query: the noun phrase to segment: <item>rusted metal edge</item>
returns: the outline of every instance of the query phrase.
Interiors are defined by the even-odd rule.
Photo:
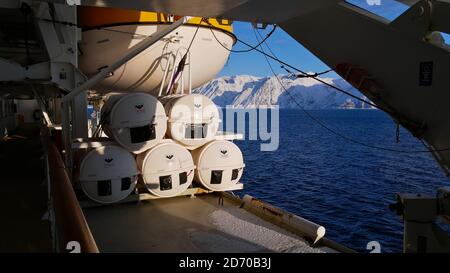
[[[185,196],[189,196],[193,197],[197,195],[216,193],[213,191],[209,190],[202,187],[192,187],[183,192],[176,196],[170,197],[159,197],[149,193],[145,193],[133,194],[122,200],[113,204],[116,205],[126,203],[132,203],[149,200],[167,199],[181,197]],[[106,206],[110,206],[112,204],[104,204],[100,203],[90,200],[83,200],[79,202],[82,209],[86,209],[96,207]],[[239,190],[243,189],[243,183],[238,183],[229,189],[232,190]]]

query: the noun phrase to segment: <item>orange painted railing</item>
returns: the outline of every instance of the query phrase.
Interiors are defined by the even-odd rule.
[[[51,192],[53,204],[55,220],[56,234],[59,252],[71,252],[94,253],[98,253],[99,251],[84,216],[74,191],[64,163],[59,152],[50,137],[50,130],[45,126],[42,131],[42,136],[43,144],[47,151],[48,159]]]

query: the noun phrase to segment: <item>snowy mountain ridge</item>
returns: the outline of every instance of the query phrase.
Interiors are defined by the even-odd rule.
[[[278,75],[279,81],[276,76],[266,77],[257,77],[246,75],[239,75],[237,76],[224,76],[213,80],[203,86],[196,89],[193,93],[199,93],[205,95],[213,100],[219,107],[252,108],[265,107],[277,105],[281,108],[294,109],[302,108],[307,109],[337,109],[344,108],[348,109],[348,105],[354,105],[354,108],[370,108],[370,107],[351,97],[311,78],[293,78],[286,75]],[[364,99],[366,99],[362,94],[342,79],[321,78],[321,80],[339,87],[352,94]],[[280,84],[279,79],[283,83],[284,89]]]

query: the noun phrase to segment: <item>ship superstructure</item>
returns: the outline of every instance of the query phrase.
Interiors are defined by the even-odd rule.
[[[47,241],[36,244],[46,251],[80,250],[84,252],[111,251],[284,251],[283,247],[269,240],[269,236],[243,238],[227,229],[227,225],[242,226],[242,234],[250,234],[254,223],[271,231],[303,251],[350,251],[326,239],[323,227],[248,196],[240,199],[229,193],[245,187],[239,181],[246,166],[240,150],[231,142],[242,136],[218,132],[219,119],[217,109],[206,97],[192,94],[192,90],[214,78],[225,64],[233,45],[239,38],[233,34],[232,20],[251,21],[256,28],[276,23],[367,97],[369,105],[379,107],[423,142],[447,174],[450,163],[450,133],[447,73],[450,69],[450,53],[441,33],[450,33],[450,4],[445,0],[399,1],[407,5],[406,11],[392,22],[346,1],[331,0],[273,1],[267,0],[195,1],[155,0],[117,1],[109,0],[55,1],[7,0],[0,3],[0,79],[1,133],[5,138],[2,161],[11,157],[11,173],[20,170],[20,159],[12,157],[15,146],[42,145],[44,157],[30,155],[30,164],[43,167],[48,181],[48,193],[41,192],[38,208],[45,208],[48,225],[38,228],[50,230]],[[405,252],[448,251],[448,236],[434,224],[437,217],[449,218],[449,188],[441,188],[436,197],[399,194],[395,210],[405,218]],[[152,228],[153,236],[143,238],[148,234],[135,233],[122,237],[104,228],[109,225],[126,225]],[[176,238],[181,246],[177,248],[157,237],[162,233],[161,224],[151,224],[156,219],[170,224],[167,235]],[[315,75],[306,73],[270,55],[272,59],[292,69],[301,76],[321,80]],[[92,104],[98,118],[88,126],[87,105]],[[7,194],[18,194],[24,189],[5,186]],[[17,127],[25,138],[11,135]],[[5,175],[13,184],[15,175]],[[19,242],[16,250],[25,250]],[[72,242],[77,242],[73,249],[68,246]],[[231,238],[232,244],[221,244]],[[24,176],[31,183],[38,182]]]

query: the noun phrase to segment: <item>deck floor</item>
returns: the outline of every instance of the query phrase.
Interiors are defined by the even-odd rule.
[[[87,208],[83,209],[86,219],[101,252],[212,253],[300,252],[305,253],[329,252],[328,248],[312,248],[303,239],[253,215],[226,198],[219,205],[219,196],[215,194],[203,194],[195,198],[185,197],[162,199]],[[4,220],[0,226],[0,252],[52,252],[49,221],[41,219],[47,210],[47,186],[45,180],[45,167],[42,148],[39,137],[39,126],[28,124],[19,128],[11,138],[0,141],[0,164],[2,171],[0,178],[0,211]]]
[[[122,252],[205,253],[280,252],[326,252],[325,248],[311,248],[301,238],[259,218],[241,208],[236,204],[225,198],[223,205],[219,205],[219,196],[214,194],[196,196],[194,199],[187,197],[153,200],[98,207],[85,208],[84,213],[99,248],[101,252]]]
[[[2,219],[0,227],[0,252],[51,252],[50,226],[48,221],[43,221],[42,216],[47,212],[47,186],[45,182],[45,166],[42,157],[42,148],[39,135],[39,126],[32,124],[26,124],[18,128],[15,133],[8,138],[0,140],[0,164],[1,168],[0,183],[0,215],[2,215]]]

